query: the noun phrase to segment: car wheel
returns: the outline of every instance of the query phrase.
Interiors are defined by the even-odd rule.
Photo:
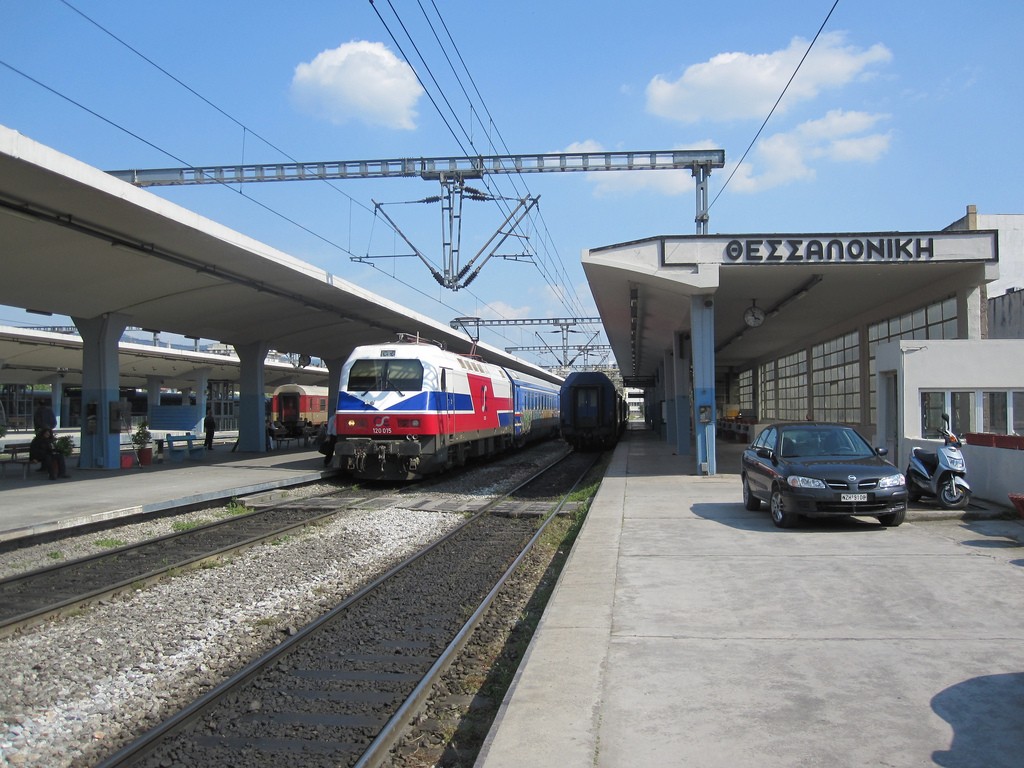
[[[760,509],[761,501],[751,492],[746,475],[744,475],[742,479],[742,491],[744,506],[749,511],[756,511]]]
[[[881,525],[885,527],[895,527],[900,525],[905,521],[906,509],[902,509],[893,513],[878,516],[878,520]]]
[[[770,504],[771,516],[774,524],[780,528],[792,528],[797,524],[799,516],[795,513],[786,510],[782,493],[778,488],[773,488],[770,500]]]

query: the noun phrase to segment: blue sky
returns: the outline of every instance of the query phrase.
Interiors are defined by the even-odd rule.
[[[366,159],[599,150],[725,149],[727,166],[710,177],[710,233],[924,230],[946,227],[974,203],[981,213],[1024,213],[1022,137],[1024,3],[981,0],[977,3],[846,0],[829,0],[614,3],[531,0],[501,4],[479,0],[315,0],[290,4],[260,0],[141,2],[123,0],[6,0],[0,4],[0,123],[101,169],[264,162]],[[160,195],[444,323],[461,314],[497,318],[596,315],[580,264],[581,250],[654,235],[694,233],[694,186],[687,171],[489,176],[486,192],[510,197],[541,196],[520,234],[530,239],[508,244],[499,253],[529,253],[531,260],[491,259],[468,289],[442,290],[419,259],[378,257],[410,250],[373,210],[373,201],[393,204],[385,209],[417,247],[441,267],[441,213],[438,204],[397,205],[439,194],[439,184],[413,179],[248,184],[243,190],[194,186],[156,191]],[[465,203],[461,264],[477,253],[505,217],[495,202]],[[556,341],[547,327],[484,332],[484,340],[500,347]],[[827,17],[826,25],[743,164],[736,168]],[[0,322],[30,326],[39,318],[0,307]],[[523,355],[550,364],[552,356]]]

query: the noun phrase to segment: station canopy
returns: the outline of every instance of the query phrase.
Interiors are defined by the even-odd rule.
[[[76,318],[95,318],[107,313],[126,317],[128,326],[239,345],[264,342],[270,349],[327,360],[345,359],[355,346],[393,341],[401,334],[419,335],[460,353],[474,352],[486,361],[521,370],[554,382],[560,380],[541,368],[486,344],[473,345],[467,335],[183,208],[0,126],[0,263],[4,264],[0,287],[0,304]]]

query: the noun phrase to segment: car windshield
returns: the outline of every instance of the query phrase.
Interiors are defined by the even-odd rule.
[[[801,427],[782,430],[780,436],[780,455],[785,458],[806,457],[829,457],[862,458],[875,454],[870,445],[853,429],[842,427]]]

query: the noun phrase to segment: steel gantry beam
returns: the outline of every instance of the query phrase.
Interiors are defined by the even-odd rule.
[[[547,172],[572,172],[666,170],[710,171],[724,166],[724,149],[701,150],[631,151],[531,154],[449,157],[230,165],[107,171],[111,175],[140,187],[204,184],[234,184],[252,182],[304,180],[332,180],[361,178],[420,177],[426,180],[439,180],[445,177],[480,178],[485,174],[517,174]]]
[[[562,366],[571,366],[581,353],[586,357],[589,351],[604,350],[602,345],[590,345],[600,331],[594,332],[586,344],[576,346],[577,354],[570,360],[569,355],[570,346],[568,336],[573,325],[592,325],[601,323],[601,317],[573,318],[523,318],[496,320],[485,320],[478,317],[458,317],[449,322],[453,329],[463,328],[475,344],[479,341],[479,327],[484,326],[511,326],[544,325],[557,327],[562,337],[561,347],[562,356],[558,363]],[[506,348],[510,352],[514,349],[550,352],[558,359],[555,349],[545,342],[543,346]],[[540,335],[536,334],[540,340],[544,342]]]
[[[456,291],[469,285],[496,250],[514,231],[539,198],[527,197],[519,200],[516,208],[468,264],[460,265],[461,212],[466,180],[481,178],[486,174],[509,174],[660,170],[690,170],[696,181],[696,233],[706,235],[709,221],[707,180],[712,170],[725,167],[724,149],[676,150],[487,155],[475,156],[246,164],[107,171],[113,176],[139,187],[214,184],[230,185],[254,182],[391,178],[416,177],[441,182],[443,271],[436,269],[421,251],[413,245],[390,217],[384,216],[443,287]],[[375,203],[375,214],[383,214],[379,203]]]

